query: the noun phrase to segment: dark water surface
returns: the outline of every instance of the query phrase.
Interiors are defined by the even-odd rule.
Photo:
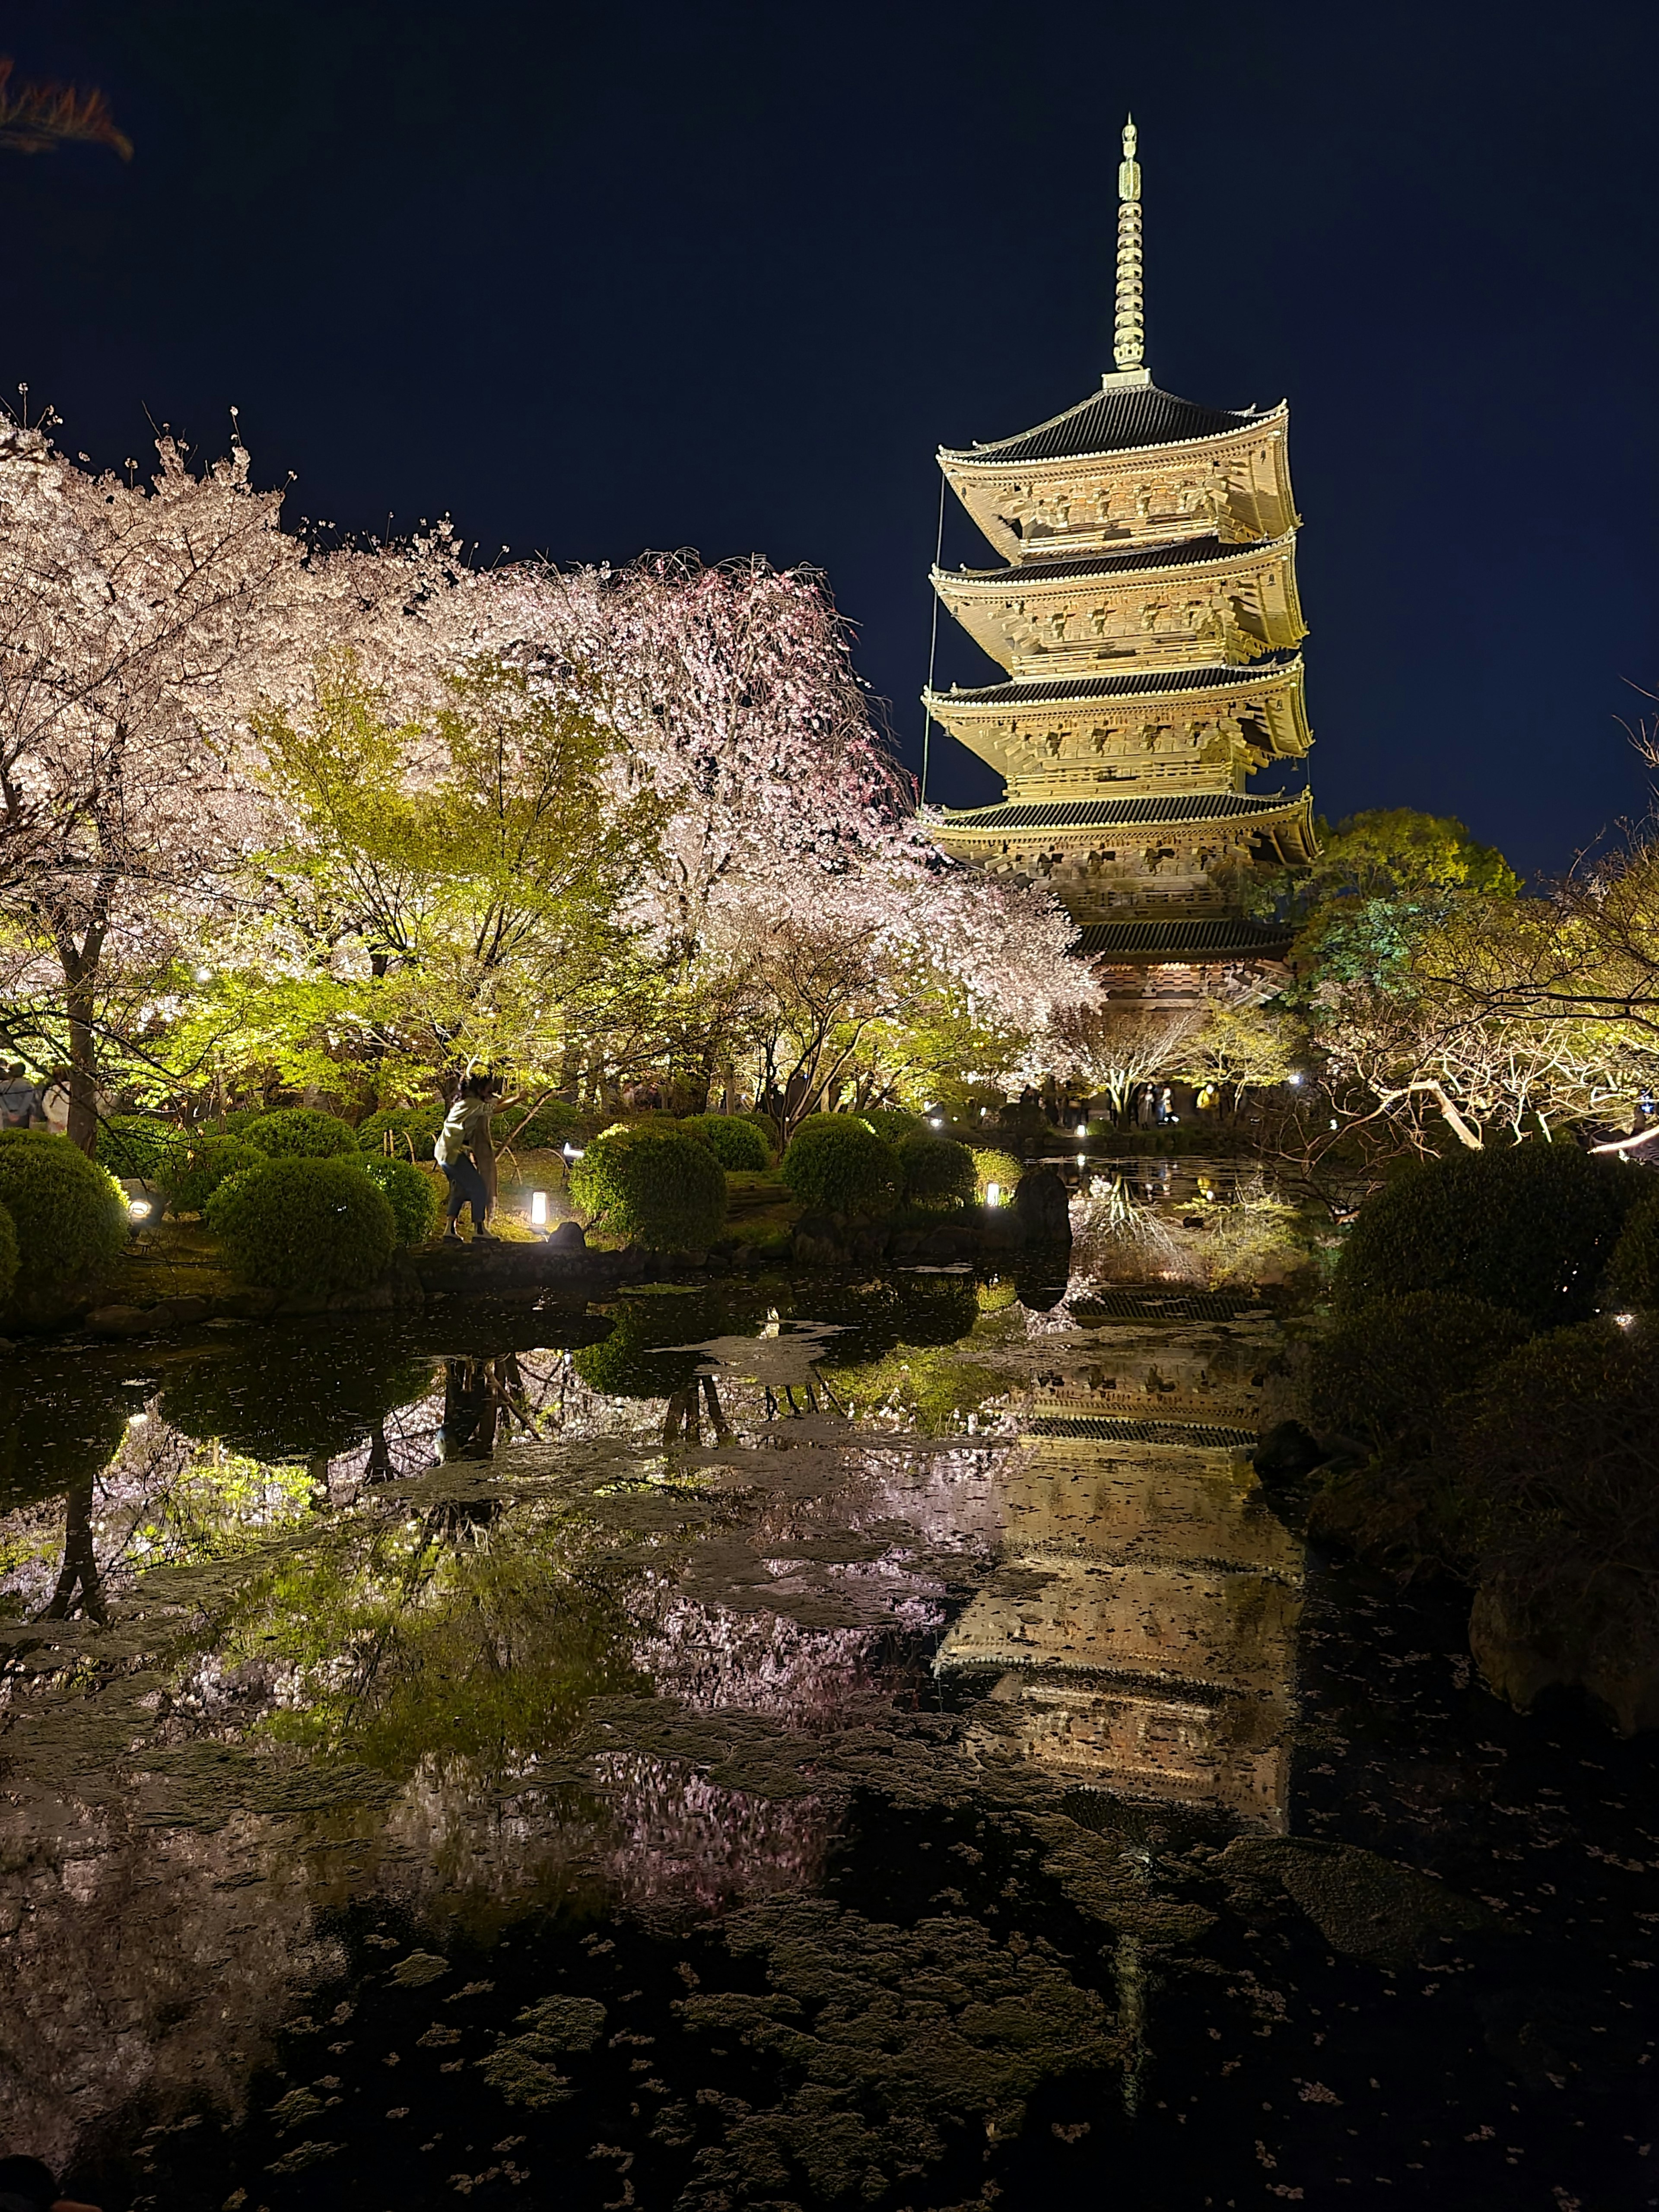
[[[1300,1227],[1259,1186],[1145,1167],[1080,1200],[1073,1266],[987,1284],[959,1271],[649,1290],[597,1310],[454,1304],[396,1322],[208,1328],[179,1344],[14,1351],[5,1364],[0,1537],[0,1955],[6,2145],[60,2161],[106,2207],[285,2207],[1024,2208],[1065,2194],[1135,2208],[1421,2203],[1584,2212],[1659,2203],[1655,2067],[1659,1821],[1652,1741],[1622,1743],[1572,1707],[1522,1720],[1473,1681],[1458,1594],[1407,1592],[1307,1553],[1255,1482],[1248,1447],[1278,1404]]]

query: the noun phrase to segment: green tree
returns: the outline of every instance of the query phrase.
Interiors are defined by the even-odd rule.
[[[544,696],[527,672],[499,661],[475,662],[426,722],[394,723],[349,655],[320,665],[308,717],[269,710],[256,720],[267,784],[288,834],[258,858],[255,912],[177,1040],[182,1056],[198,1055],[204,1031],[216,1032],[221,1063],[273,1066],[284,1083],[340,1088],[340,1063],[352,1063],[381,1100],[430,1093],[434,1074],[459,1061],[491,1064],[544,1085],[557,1080],[593,1035],[633,1018],[650,981],[620,908],[655,835],[659,810],[650,794],[618,795],[611,772],[616,740],[589,712]]]

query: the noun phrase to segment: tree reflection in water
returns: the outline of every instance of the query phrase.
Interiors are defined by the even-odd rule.
[[[0,1807],[0,1913],[15,1996],[0,2021],[14,2128],[52,2159],[206,2114],[234,2124],[149,2138],[161,2202],[435,2203],[514,2186],[505,2166],[584,2207],[617,2201],[614,2159],[641,2204],[867,2202],[882,2212],[1124,2182],[1137,2203],[1221,2201],[1264,2145],[1286,2197],[1307,2185],[1288,2139],[1334,2121],[1312,2173],[1340,2172],[1385,2021],[1413,2002],[1402,1966],[1383,2007],[1343,1946],[1407,1942],[1401,1882],[1378,1905],[1374,1860],[1322,1857],[1289,1817],[1302,1559],[1232,1442],[1259,1427],[1279,1334],[1267,1312],[1169,1260],[1208,1249],[1194,1177],[1126,1196],[1070,1283],[925,1276],[803,1288],[800,1320],[784,1286],[628,1296],[602,1316],[470,1311],[404,1331],[374,1325],[84,1357],[77,1379],[45,1362],[39,1480],[16,1459],[0,1534],[6,1796]],[[1416,2005],[1408,2087],[1492,2081],[1509,2059],[1445,2061],[1441,2013]],[[521,2021],[556,2017],[565,1990],[606,2007],[605,2034],[553,2062]],[[540,2106],[502,2102],[516,2048]],[[1480,2112],[1461,2109],[1447,2157],[1481,2137]]]

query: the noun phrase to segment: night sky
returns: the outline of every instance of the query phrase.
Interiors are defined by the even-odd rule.
[[[1108,366],[1119,127],[1133,107],[1145,173],[1149,367],[1165,389],[1220,407],[1290,399],[1317,805],[1328,816],[1396,804],[1456,813],[1527,871],[1554,872],[1647,798],[1621,728],[1658,689],[1658,9],[1645,5],[1353,7],[901,5],[419,5],[419,0],[15,0],[0,9],[0,44],[26,76],[100,84],[137,150],[130,167],[94,146],[0,159],[0,392],[58,409],[64,443],[106,465],[146,453],[146,412],[218,451],[234,402],[262,483],[295,475],[292,512],[363,530],[449,513],[469,539],[575,563],[681,546],[824,568],[908,763],[919,768],[938,502],[934,447],[1010,435],[1085,398]],[[928,796],[959,805],[995,795],[992,775],[937,732]],[[941,620],[939,681],[993,681],[994,671]],[[945,560],[990,566],[993,556],[951,501]]]

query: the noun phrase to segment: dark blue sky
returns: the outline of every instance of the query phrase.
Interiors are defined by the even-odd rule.
[[[937,495],[933,448],[1010,434],[1085,396],[1108,362],[1117,129],[1133,106],[1146,177],[1149,365],[1164,387],[1218,406],[1291,399],[1317,803],[1328,815],[1391,804],[1456,812],[1527,870],[1555,870],[1646,795],[1619,725],[1659,683],[1655,270],[1659,270],[1659,11],[1645,4],[1383,6],[902,5],[429,4],[401,0],[10,0],[0,33],[20,71],[100,83],[137,149],[130,167],[98,148],[0,160],[0,386],[58,406],[67,445],[108,463],[144,453],[145,410],[216,447],[234,400],[263,481],[295,473],[295,511],[363,529],[449,511],[469,538],[573,562],[678,546],[821,565],[860,634],[860,665],[918,765]],[[931,797],[967,804],[995,789],[989,775],[937,733]],[[940,680],[982,680],[988,664],[941,623]],[[959,510],[947,520],[947,562],[988,557]]]

